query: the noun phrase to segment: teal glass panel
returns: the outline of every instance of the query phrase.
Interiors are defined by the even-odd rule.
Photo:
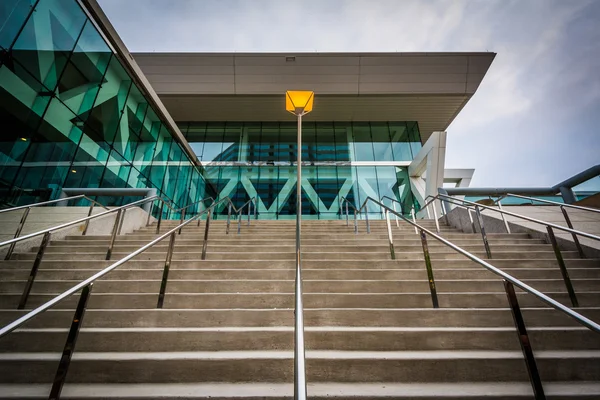
[[[16,38],[23,25],[25,24],[31,12],[36,1],[34,0],[2,0],[0,3],[0,47],[8,50]]]
[[[422,146],[420,134],[417,122],[410,122],[412,123],[407,123],[409,131],[409,138],[412,155],[411,160],[417,155],[420,150]]]
[[[394,155],[392,149],[392,144],[390,138],[390,134],[388,124],[385,122],[371,122],[371,132],[373,144],[374,160],[381,161],[394,161]]]
[[[389,126],[392,148],[394,156],[394,160],[399,161],[410,161],[413,159],[411,151],[409,132],[405,122],[394,123],[390,122]]]
[[[287,123],[280,123],[279,155],[279,161],[291,163],[297,161],[297,124],[285,122]]]
[[[112,53],[91,22],[88,19],[74,50],[65,67],[56,90],[58,96],[72,111],[79,115],[86,113],[93,107],[104,78]]]
[[[128,129],[127,123],[121,124],[121,120],[130,88],[132,83],[130,78],[116,57],[113,57],[110,62],[105,75],[103,84],[98,93],[94,106],[87,114],[87,118],[86,123],[97,136],[97,140],[102,140],[110,144],[114,143],[115,137],[122,138],[121,130]],[[90,135],[94,134],[90,131]]]
[[[123,156],[113,149],[109,155],[104,174],[100,187],[109,188],[124,188],[128,186],[129,177],[132,170],[132,165]]]
[[[354,156],[354,148],[352,145],[352,131],[349,123],[344,123],[334,122],[335,155],[338,162],[342,161],[346,161],[357,160]]]
[[[22,31],[13,46],[12,51],[13,57],[40,82],[50,91],[54,91],[67,62],[86,21],[86,17],[76,1],[54,0],[41,0],[24,26]]]
[[[316,129],[317,153],[316,160],[321,162],[330,161],[336,161],[336,144],[333,123],[316,122]]]
[[[223,149],[223,136],[225,128],[225,123],[208,123],[206,128],[204,149],[202,155],[202,161],[205,162],[215,161],[219,160]]]
[[[375,159],[373,151],[373,142],[370,129],[369,123],[356,122],[352,124],[354,148],[354,161],[374,161]]]

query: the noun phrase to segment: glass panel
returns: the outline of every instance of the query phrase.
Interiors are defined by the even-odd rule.
[[[357,122],[352,125],[354,148],[354,161],[373,161],[375,160],[373,152],[372,140],[371,136],[370,127],[368,123],[359,123]]]
[[[14,58],[30,72],[38,81],[43,83],[50,91],[54,91],[65,66],[86,21],[86,16],[75,1],[53,0],[45,0],[39,2],[15,43],[12,50]]]
[[[223,148],[223,144],[224,124],[220,123],[209,123],[207,124],[204,148],[202,156],[202,161],[207,162],[216,161],[220,160],[220,156],[222,152]]]
[[[7,49],[12,45],[19,31],[25,23],[29,15],[36,0],[2,0],[0,3],[0,47]]]
[[[371,123],[371,133],[373,142],[374,158],[377,161],[394,161],[390,136],[389,128],[387,123],[378,123]]]
[[[394,158],[395,161],[408,161],[412,160],[411,149],[409,141],[409,133],[405,123],[390,123],[389,127],[390,129],[390,133]]]

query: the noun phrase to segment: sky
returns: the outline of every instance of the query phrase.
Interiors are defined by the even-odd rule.
[[[551,186],[600,162],[600,0],[365,0],[361,1],[325,0],[286,1],[281,0],[97,0],[131,52],[418,52],[487,51],[496,52],[497,56],[477,92],[448,129],[446,168],[476,168],[471,186]]]

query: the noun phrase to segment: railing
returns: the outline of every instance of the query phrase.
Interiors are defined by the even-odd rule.
[[[403,203],[394,198],[392,198],[388,196],[383,196],[380,200],[383,204],[383,199],[389,199],[392,203],[392,207],[394,212],[397,212],[396,207],[396,203],[399,204],[400,208],[400,213],[404,214],[403,209]],[[413,205],[411,208],[411,216],[412,220],[416,223],[416,219],[414,207]],[[397,216],[395,216],[396,226],[399,227],[399,220]],[[418,232],[416,228],[415,229],[415,233],[418,234]]]
[[[487,236],[481,211],[486,209],[500,214],[502,218],[508,233],[510,233],[510,229],[505,216],[510,216],[545,226],[553,250],[572,304],[574,307],[578,307],[578,302],[576,294],[570,279],[568,271],[554,232],[555,229],[569,233],[576,238],[579,236],[598,241],[600,241],[600,237],[589,233],[565,227],[555,224],[507,211],[502,209],[500,204],[498,209],[469,201],[458,199],[443,194],[439,194],[430,201],[438,200],[443,203],[447,202],[466,209],[471,221],[472,230],[475,234],[475,225],[470,214],[472,209],[475,211],[487,257],[492,260],[492,251]],[[580,257],[585,258],[583,250],[577,239],[576,242]]]
[[[211,211],[220,204],[227,201],[231,205],[231,200],[227,197],[212,204],[204,210],[158,237],[140,248],[81,282],[9,324],[0,329],[0,338],[4,337],[27,322],[74,294],[81,290],[81,292],[63,351],[50,393],[50,399],[59,399],[62,388],[64,384],[72,356],[94,282],[101,278],[125,263],[159,243],[166,238],[170,238],[164,265],[162,278],[157,300],[157,308],[163,308],[169,272],[173,254],[177,232],[187,225],[207,214],[202,253],[202,260],[206,255],[206,244],[208,237]],[[119,208],[121,210],[134,204],[132,203]],[[156,196],[144,200],[157,200]],[[141,204],[142,200],[134,203]],[[243,205],[239,210],[244,209]]]
[[[521,281],[489,263],[470,253],[440,236],[410,220],[384,204],[372,198],[368,197],[359,209],[351,205],[356,212],[363,209],[365,205],[369,200],[384,210],[388,232],[392,260],[394,259],[393,240],[390,224],[389,214],[391,213],[418,229],[423,251],[425,266],[427,271],[428,281],[433,307],[439,308],[438,298],[427,240],[428,235],[490,271],[503,279],[504,288],[512,315],[533,390],[536,399],[545,399],[543,388],[534,355],[514,287],[516,287],[536,297],[553,308],[564,313],[582,325],[597,333],[600,333],[600,325]]]
[[[84,195],[78,195],[76,196],[68,197],[54,200],[36,203],[15,207],[0,210],[0,214],[24,209],[23,213],[13,238],[18,238],[20,235],[29,215],[31,208],[43,206],[56,203],[79,199],[85,199],[91,202],[88,214],[90,217],[96,204],[105,209],[108,210],[108,208],[96,201]],[[9,248],[5,257],[5,260],[9,260],[14,250],[16,243],[12,243]],[[87,232],[88,225],[86,224],[84,228],[83,235]]]

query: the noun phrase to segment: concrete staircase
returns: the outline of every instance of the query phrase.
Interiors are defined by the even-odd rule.
[[[177,238],[163,309],[156,309],[168,239],[95,283],[63,392],[63,399],[288,398],[292,396],[293,368],[293,325],[295,221],[254,221],[237,236],[235,223],[227,236],[223,220],[212,221],[207,260],[200,261],[204,224],[187,226]],[[492,274],[430,238],[429,242],[441,309],[433,309],[420,241],[409,224],[393,225],[397,261],[391,261],[384,221],[372,221],[372,234],[367,234],[362,220],[358,236],[342,221],[307,221],[303,223],[303,266],[308,394],[310,398],[479,399],[530,399],[533,395],[501,280]],[[525,293],[518,294],[548,399],[600,399],[600,337]],[[0,341],[0,398],[47,398],[78,298],[70,298]],[[108,236],[73,236],[50,243],[27,306],[33,308],[113,262],[104,260]],[[565,304],[570,304],[551,246],[524,234],[490,234],[494,264]],[[563,252],[581,307],[578,311],[595,320],[600,320],[600,259],[578,259],[575,252]],[[0,322],[4,325],[25,313],[15,309],[36,253],[15,253],[12,260],[0,262]],[[153,226],[118,238],[112,257],[116,261],[156,237]],[[485,254],[480,235],[466,234],[442,225],[442,235],[483,259]],[[164,221],[162,232],[177,225],[176,221]],[[420,221],[433,230],[433,221]]]

